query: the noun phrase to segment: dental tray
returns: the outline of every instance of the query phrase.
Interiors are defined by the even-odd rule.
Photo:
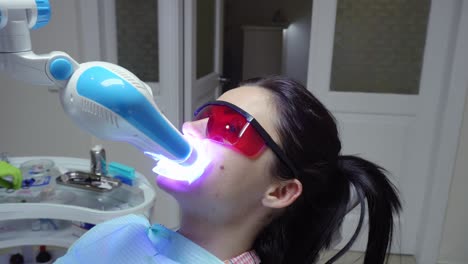
[[[69,171],[56,178],[56,183],[67,186],[73,187],[99,192],[108,192],[113,190],[121,186],[121,181],[110,177],[93,174],[88,172],[78,171]]]

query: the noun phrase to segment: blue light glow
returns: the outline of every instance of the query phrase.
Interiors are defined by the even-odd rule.
[[[185,136],[190,143],[197,152],[197,159],[192,165],[183,166],[180,164],[161,155],[146,152],[145,154],[152,156],[156,160],[158,161],[157,165],[153,168],[153,172],[159,175],[159,177],[163,177],[174,180],[187,182],[190,184],[196,181],[202,175],[209,164],[211,160],[210,159],[205,151],[206,147],[205,148],[204,144],[209,141],[205,140],[201,140]]]

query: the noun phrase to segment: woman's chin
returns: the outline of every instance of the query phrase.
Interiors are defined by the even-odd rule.
[[[156,182],[158,186],[159,187],[163,190],[169,193],[180,192],[186,192],[191,190],[193,182],[191,185],[188,181],[176,180],[170,178],[162,175],[158,175],[156,178]]]
[[[175,193],[188,192],[193,191],[199,188],[210,174],[212,174],[213,170],[213,164],[209,164],[204,170],[202,174],[194,178],[192,177],[185,180],[182,178],[176,178],[159,174],[156,178],[156,182],[159,187],[165,191],[169,193]]]

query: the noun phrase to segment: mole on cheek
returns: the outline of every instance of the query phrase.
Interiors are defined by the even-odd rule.
[[[222,170],[226,169],[225,168],[224,165],[221,165],[220,168]]]

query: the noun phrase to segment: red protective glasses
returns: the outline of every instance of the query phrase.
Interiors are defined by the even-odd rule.
[[[233,104],[223,101],[214,101],[203,105],[194,112],[194,121],[209,118],[206,129],[206,137],[210,139],[228,146],[250,158],[254,158],[258,156],[266,146],[270,147],[276,156],[287,165],[294,175],[298,174],[293,164],[260,124],[249,114]]]

